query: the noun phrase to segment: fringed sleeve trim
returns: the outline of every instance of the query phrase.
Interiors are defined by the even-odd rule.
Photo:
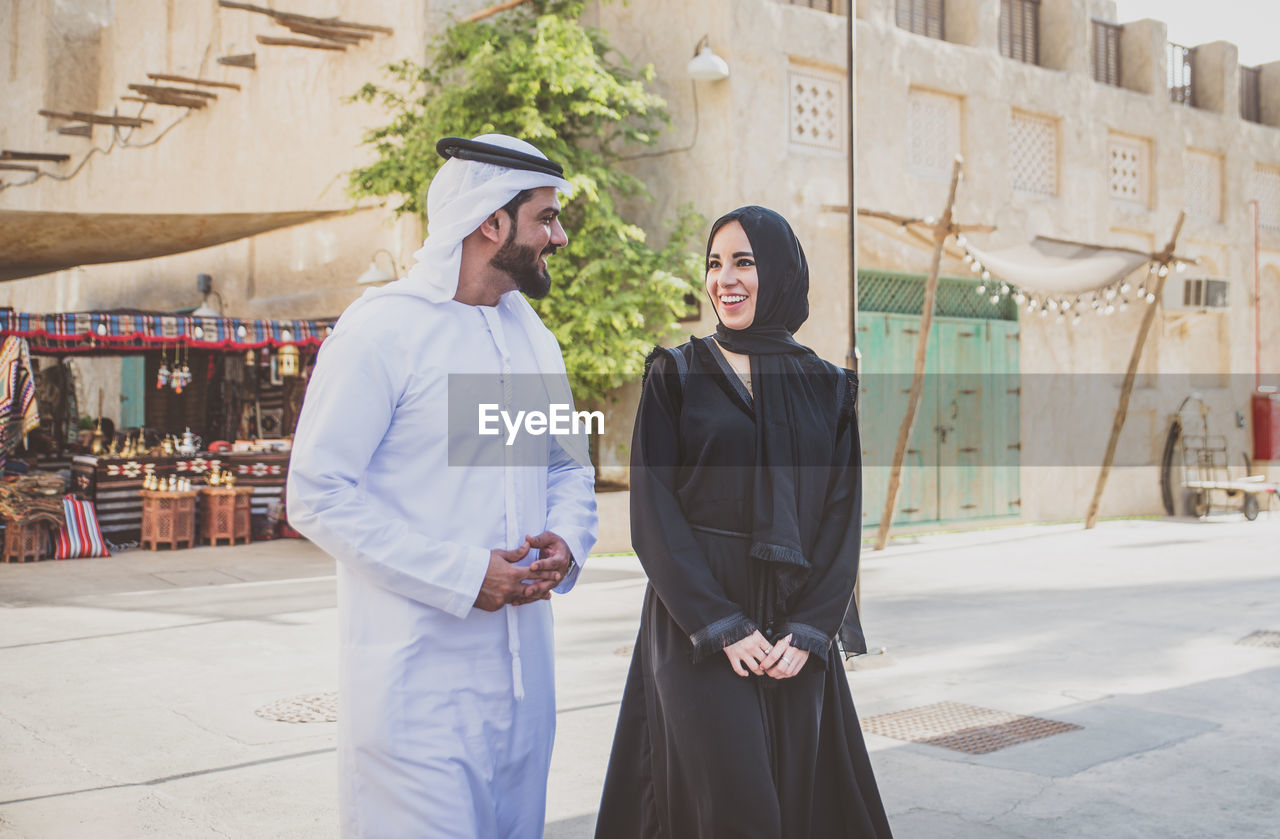
[[[695,663],[704,659],[745,638],[759,629],[753,621],[740,612],[712,623],[690,636],[690,640],[693,646],[692,658]]]

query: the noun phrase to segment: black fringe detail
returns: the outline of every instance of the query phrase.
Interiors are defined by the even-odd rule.
[[[740,612],[716,621],[690,636],[690,640],[693,646],[691,659],[696,663],[751,635],[758,630],[756,623]]]
[[[789,622],[784,624],[778,634],[782,637],[791,634],[790,646],[810,653],[812,658],[825,659],[829,651],[832,640],[819,630],[807,624]]]
[[[777,608],[781,609],[786,600],[803,586],[811,573],[811,566],[799,550],[762,542],[754,542],[750,550],[750,557],[775,564],[774,574],[777,584],[776,597],[775,601]]]

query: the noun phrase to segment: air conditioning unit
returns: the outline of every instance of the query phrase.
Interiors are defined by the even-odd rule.
[[[1224,311],[1229,308],[1228,281],[1224,279],[1212,278],[1186,278],[1176,282],[1167,282],[1163,297],[1164,308],[1171,310],[1194,311]]]

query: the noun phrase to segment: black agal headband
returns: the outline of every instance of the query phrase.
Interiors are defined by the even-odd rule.
[[[447,137],[437,141],[436,150],[445,159],[454,158],[491,164],[506,168],[531,171],[559,178],[564,178],[563,166],[544,158],[492,144],[456,137]]]

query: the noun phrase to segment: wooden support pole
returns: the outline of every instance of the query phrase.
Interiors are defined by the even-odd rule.
[[[70,159],[70,155],[66,154],[27,152],[8,150],[0,150],[0,160],[24,160],[31,161],[66,162]]]
[[[147,78],[157,81],[166,81],[201,86],[230,89],[240,91],[242,86],[235,83],[209,80],[179,75],[151,73],[147,73]]]
[[[1162,293],[1169,271],[1169,262],[1173,258],[1175,246],[1186,216],[1184,211],[1179,214],[1171,238],[1163,251],[1153,257],[1153,262],[1159,266],[1157,284],[1154,290],[1155,302],[1147,306],[1135,341],[1122,387],[1116,412],[1098,480],[1086,515],[1085,529],[1092,529],[1096,524],[1100,503],[1114,460],[1119,438],[1125,422],[1137,370],[1151,326],[1155,318],[1156,310],[1162,303]]]
[[[345,45],[320,41],[294,38],[286,38],[258,35],[256,39],[258,43],[265,45],[302,47],[335,51],[345,51]]]
[[[92,136],[92,125],[87,123],[60,127],[57,130],[60,135],[78,136],[88,138]]]
[[[893,457],[886,498],[874,550],[883,550],[887,544],[901,484],[902,464],[923,391],[925,365],[934,310],[942,252],[946,240],[953,232],[953,209],[963,161],[958,154],[953,166],[947,201],[942,216],[932,227],[934,246],[929,274],[926,285],[914,364],[913,379],[905,415],[901,423]]]
[[[38,172],[40,171],[39,167],[27,164],[23,164],[4,162],[0,162],[0,170],[15,171]]]

